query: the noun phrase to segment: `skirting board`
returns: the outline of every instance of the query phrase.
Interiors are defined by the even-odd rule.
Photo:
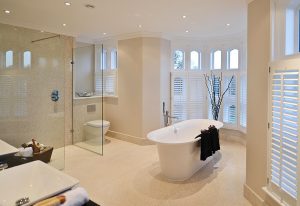
[[[249,187],[248,185],[244,184],[244,197],[254,206],[267,206],[262,198]]]
[[[247,200],[254,206],[284,206],[274,199],[270,193],[266,191],[265,187],[262,188],[265,193],[264,199],[263,199],[256,193],[246,184],[244,184],[244,195]]]
[[[109,130],[106,135],[106,136],[114,138],[125,141],[133,143],[139,145],[147,145],[154,144],[148,140],[149,139],[134,136],[126,134],[123,133],[110,130]]]

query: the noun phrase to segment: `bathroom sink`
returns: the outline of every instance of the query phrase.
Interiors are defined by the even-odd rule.
[[[5,142],[1,140],[0,141],[0,157],[3,156],[4,156],[16,153],[18,152],[18,149]]]
[[[76,179],[46,164],[40,161],[35,161],[33,162],[14,167],[0,172],[0,206],[11,206],[16,205],[16,201],[25,198],[29,198],[29,202],[22,205],[26,206],[31,205],[43,199],[56,195],[65,191],[77,185],[80,182]]]

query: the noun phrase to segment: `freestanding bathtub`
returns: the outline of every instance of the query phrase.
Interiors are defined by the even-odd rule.
[[[147,138],[157,144],[158,151],[161,169],[163,175],[169,179],[175,181],[183,181],[189,178],[196,172],[213,158],[212,156],[203,161],[200,160],[200,149],[197,145],[197,141],[201,138],[200,137],[196,139],[194,138],[199,135],[203,129],[208,129],[209,125],[214,125],[218,129],[223,127],[223,123],[218,121],[211,120],[205,119],[194,119],[180,122],[167,127],[156,130],[148,133]]]

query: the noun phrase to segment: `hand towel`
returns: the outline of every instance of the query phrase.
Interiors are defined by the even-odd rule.
[[[64,196],[65,196],[66,200],[61,206],[81,206],[88,202],[89,200],[88,194],[84,188],[80,187],[77,188],[72,190],[71,190],[61,195]]]
[[[19,154],[24,157],[31,157],[33,154],[33,149],[30,147],[26,147],[28,148],[19,148]]]

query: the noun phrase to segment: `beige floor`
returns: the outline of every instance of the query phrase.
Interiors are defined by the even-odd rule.
[[[189,180],[181,183],[171,182],[164,179],[160,172],[157,152],[155,146],[141,146],[110,138],[111,143],[104,145],[104,156],[100,156],[96,154],[75,146],[68,146],[66,149],[66,165],[65,172],[79,179],[81,184],[88,192],[92,200],[103,206],[208,206],[246,206],[251,204],[243,197],[243,185],[245,177],[245,147],[240,144],[222,141],[221,155],[220,160],[215,165],[211,162],[199,171]]]

